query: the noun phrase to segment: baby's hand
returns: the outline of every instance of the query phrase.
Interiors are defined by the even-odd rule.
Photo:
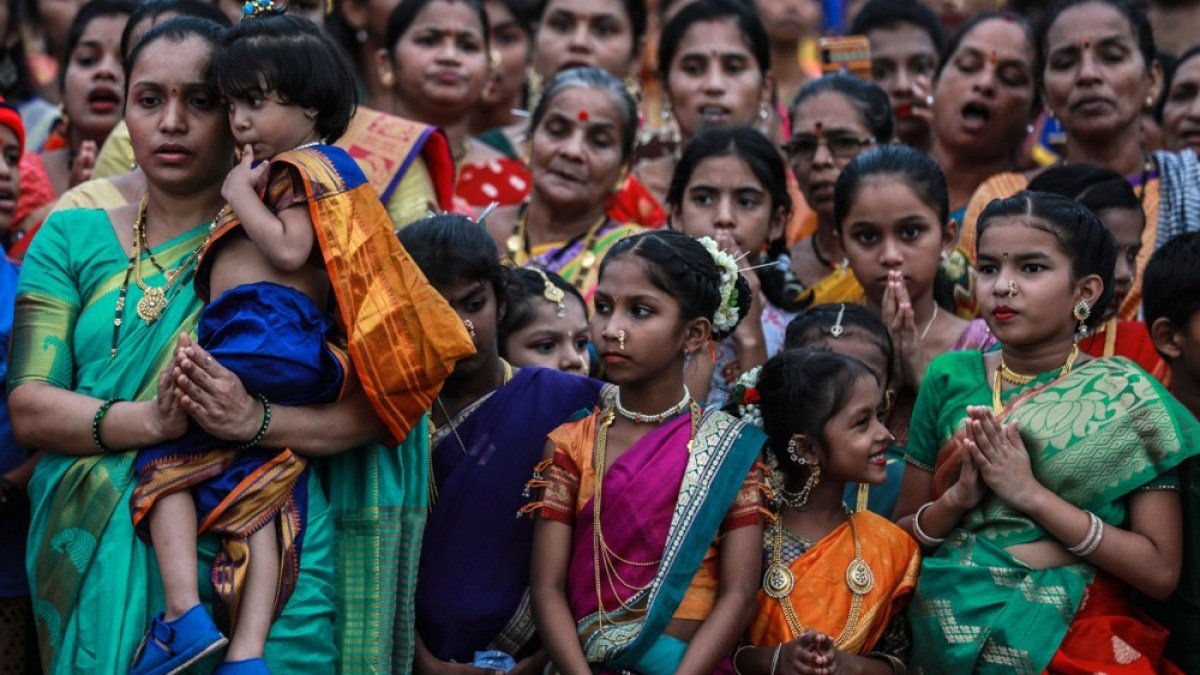
[[[253,147],[248,143],[243,149],[241,161],[231,170],[223,184],[221,194],[224,199],[236,208],[234,202],[244,197],[248,194],[257,199],[255,188],[268,167],[268,162],[262,162],[256,168]]]

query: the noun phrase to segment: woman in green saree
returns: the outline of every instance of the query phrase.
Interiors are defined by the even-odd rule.
[[[1085,208],[1056,194],[1025,192],[991,204],[980,219],[978,301],[1002,349],[947,353],[931,363],[913,415],[901,501],[896,513],[928,551],[909,615],[913,649],[909,666],[917,672],[1174,673],[1161,656],[1167,631],[1137,614],[1130,603],[1130,589],[1160,599],[1178,584],[1181,567],[1181,519],[1176,467],[1197,451],[1198,423],[1149,375],[1125,358],[1089,359],[1072,340],[1096,325],[1111,296],[1116,244],[1112,234]]]
[[[18,291],[10,381],[15,433],[21,446],[46,450],[28,487],[33,511],[28,564],[43,664],[48,673],[126,673],[145,627],[164,602],[151,548],[134,535],[128,503],[134,487],[133,450],[180,435],[190,417],[212,434],[239,443],[253,437],[263,421],[263,408],[229,372],[181,336],[193,331],[201,306],[191,283],[198,253],[223,202],[219,191],[232,159],[233,143],[225,111],[206,73],[220,28],[204,20],[185,17],[156,26],[130,55],[127,120],[137,161],[147,176],[149,202],[144,221],[137,223],[137,204],[108,210],[69,210],[49,218],[27,256]],[[265,657],[280,672],[333,672],[339,655],[334,633],[335,600],[334,543],[334,512],[315,475],[309,480],[310,518],[297,589],[271,631]],[[332,406],[297,409],[275,406],[265,445],[301,448],[309,455],[331,454],[380,437],[381,425],[359,391]],[[201,537],[198,554],[201,602],[211,599],[209,567],[218,542]],[[159,315],[154,319],[149,300],[160,292]],[[339,549],[339,565],[354,557]],[[358,480],[355,491],[371,492]],[[375,615],[360,612],[362,623]]]

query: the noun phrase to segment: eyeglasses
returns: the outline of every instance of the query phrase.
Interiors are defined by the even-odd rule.
[[[853,159],[866,147],[875,144],[875,138],[853,136],[844,134],[831,134],[819,138],[811,135],[796,135],[783,145],[784,152],[793,160],[810,161],[814,158],[819,146],[824,145],[833,157],[839,159]]]

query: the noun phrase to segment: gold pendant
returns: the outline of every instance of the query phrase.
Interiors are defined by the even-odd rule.
[[[874,585],[874,579],[873,572],[869,565],[864,561],[860,559],[856,559],[849,564],[846,571],[846,581],[849,588],[853,593],[860,596],[865,595],[873,589]]]
[[[778,561],[774,561],[768,566],[763,579],[763,588],[767,595],[775,600],[788,597],[794,586],[794,576],[790,569]]]
[[[137,315],[148,324],[152,323],[161,317],[167,305],[167,301],[164,293],[161,288],[151,287],[146,289],[144,294],[137,304]]]

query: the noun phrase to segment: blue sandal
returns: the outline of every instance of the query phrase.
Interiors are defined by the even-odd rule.
[[[136,653],[128,675],[173,675],[183,671],[193,664],[225,646],[228,640],[219,630],[202,605],[196,605],[175,620],[163,621],[163,613],[154,618],[150,627]]]
[[[213,675],[269,675],[270,671],[264,659],[260,658],[247,659],[247,660],[227,662],[223,663],[215,669]]]

